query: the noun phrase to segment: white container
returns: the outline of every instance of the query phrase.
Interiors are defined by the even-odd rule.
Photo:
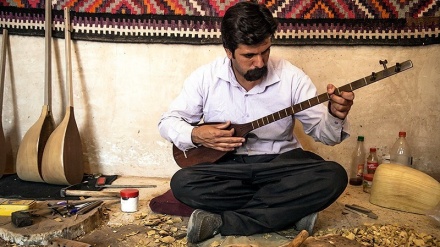
[[[126,212],[135,212],[138,210],[139,190],[135,189],[124,189],[120,191],[121,201],[121,211]]]

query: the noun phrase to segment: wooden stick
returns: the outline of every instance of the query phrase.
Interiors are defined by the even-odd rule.
[[[302,243],[307,239],[309,235],[307,231],[306,230],[302,230],[287,246],[288,247],[297,247],[301,246]]]

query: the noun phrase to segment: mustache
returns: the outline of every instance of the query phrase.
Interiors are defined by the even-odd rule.
[[[244,74],[244,78],[249,81],[255,81],[260,79],[266,75],[268,71],[267,66],[264,66],[260,68],[256,68],[248,71]]]

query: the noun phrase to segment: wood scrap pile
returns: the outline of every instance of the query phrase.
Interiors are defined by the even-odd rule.
[[[148,238],[154,238],[156,243],[165,245],[166,246],[173,246],[178,247],[183,246],[187,246],[186,235],[187,232],[186,223],[184,223],[181,217],[157,214],[158,215],[151,215],[143,219],[142,222],[143,225],[147,226],[147,231]]]
[[[348,229],[329,229],[320,231],[315,234],[314,237],[333,235],[339,235],[351,240],[355,240],[362,245],[372,247],[378,246],[385,247],[400,246],[411,247],[415,246],[432,247],[440,247],[440,240],[434,236],[424,233],[419,233],[407,225],[403,226],[394,224],[388,224],[384,225],[378,224],[365,224],[359,227]]]

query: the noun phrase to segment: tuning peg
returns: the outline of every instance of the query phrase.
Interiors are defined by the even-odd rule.
[[[372,81],[376,80],[376,75],[378,75],[374,72],[372,72],[370,79]]]
[[[382,66],[383,64],[384,69],[387,69],[386,63],[387,65],[387,60],[380,60],[379,62]]]
[[[400,72],[401,70],[401,64],[400,63],[396,63],[395,68],[395,72]]]

